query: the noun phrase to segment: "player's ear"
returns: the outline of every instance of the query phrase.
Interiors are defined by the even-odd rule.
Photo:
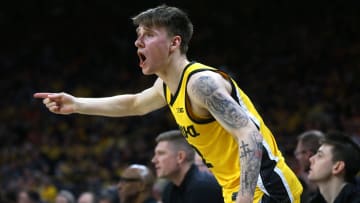
[[[181,45],[181,37],[178,35],[177,35],[173,37],[172,38],[170,46],[170,51],[172,52]]]

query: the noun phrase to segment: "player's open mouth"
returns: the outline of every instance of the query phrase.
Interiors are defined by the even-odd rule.
[[[145,60],[146,60],[146,56],[143,54],[139,52],[138,53],[139,58],[140,62],[140,65],[144,64]]]

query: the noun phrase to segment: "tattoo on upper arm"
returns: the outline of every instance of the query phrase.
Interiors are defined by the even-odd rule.
[[[239,146],[239,150],[241,166],[240,183],[240,191],[242,195],[247,194],[253,195],[257,182],[261,164],[262,154],[262,139],[261,135],[258,130],[254,130],[247,136],[250,138],[245,141],[241,139],[241,143]]]
[[[238,104],[234,103],[234,102],[226,98],[222,92],[218,91],[219,88],[216,83],[214,79],[208,76],[201,76],[196,80],[192,90],[208,107],[210,111],[214,112],[218,117],[231,127],[236,128],[242,127],[246,126],[249,121],[247,116],[242,110],[238,108]]]

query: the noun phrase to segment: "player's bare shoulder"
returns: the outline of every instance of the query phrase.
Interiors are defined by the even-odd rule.
[[[224,93],[224,94],[232,92],[231,91],[231,87],[230,83],[226,80],[219,74],[215,72],[211,71],[204,71],[193,74],[190,78],[187,85],[187,92],[190,97],[190,99],[192,99],[196,100],[201,103],[205,102],[207,98],[211,96],[214,92],[220,91]]]

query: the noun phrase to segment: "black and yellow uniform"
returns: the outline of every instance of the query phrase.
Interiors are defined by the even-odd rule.
[[[217,69],[198,63],[190,63],[184,71],[176,93],[172,94],[169,89],[164,83],[164,93],[169,107],[183,135],[188,141],[199,153],[216,178],[223,189],[223,195],[226,203],[233,202],[232,198],[239,189],[240,181],[240,172],[239,147],[237,142],[214,118],[208,119],[203,119],[195,118],[189,107],[188,98],[186,91],[187,82],[191,75],[200,71],[214,71],[220,74],[230,82],[232,86],[232,90],[231,95],[239,104],[249,117],[259,129],[263,137],[263,154],[260,172],[255,193],[254,202],[264,201],[276,202],[276,200],[284,202],[299,202],[302,189],[301,184],[294,173],[287,165],[281,153],[271,132],[264,123],[251,101],[239,87],[234,80],[225,73]],[[240,153],[247,153],[245,150]]]

